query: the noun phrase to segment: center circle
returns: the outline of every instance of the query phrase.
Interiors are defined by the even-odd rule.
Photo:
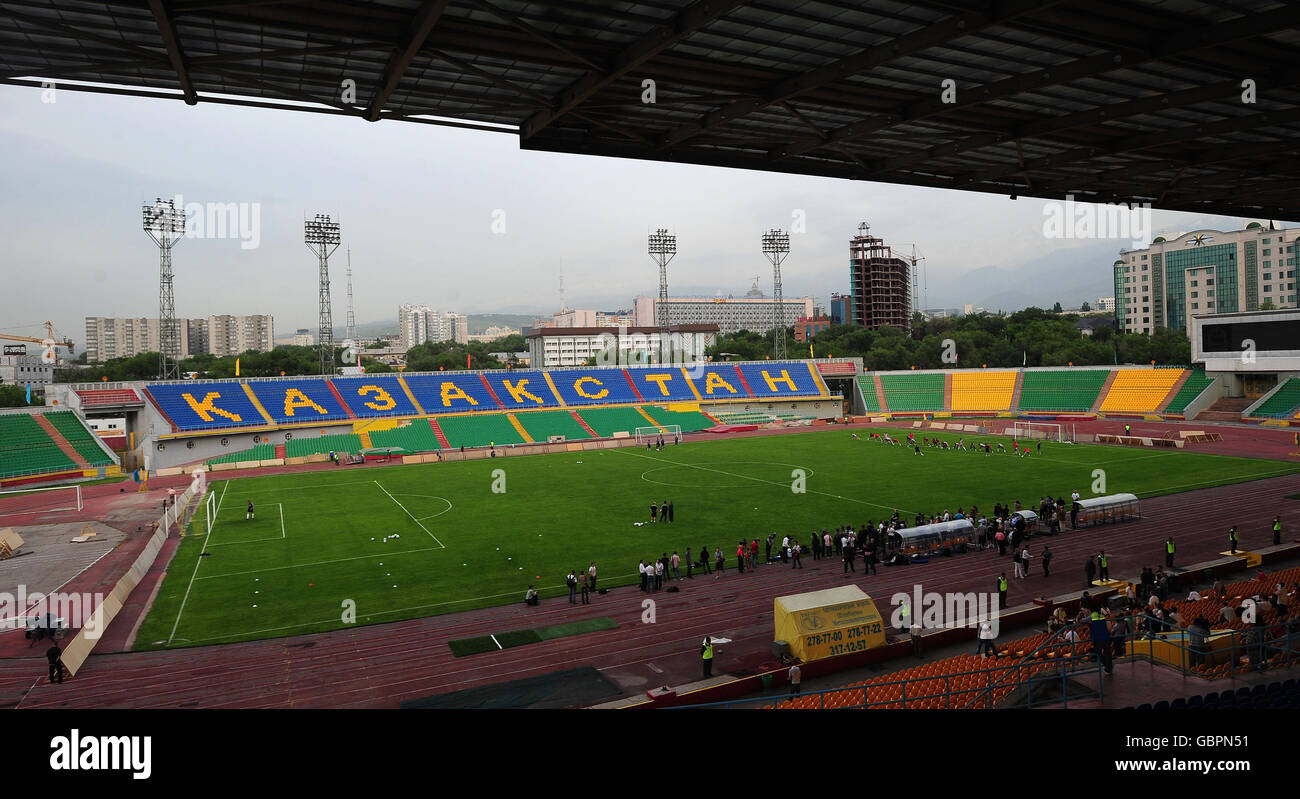
[[[785,467],[791,469],[803,469],[805,479],[816,473],[812,469],[794,464],[764,461],[724,461],[693,465],[687,464],[671,464],[647,470],[640,475],[643,480],[650,483],[671,487],[696,488],[737,488],[778,484],[792,478],[786,472],[785,479],[771,479],[749,475],[721,474],[715,468],[742,464]],[[685,470],[694,473],[695,477],[686,482],[675,482],[651,477],[656,473],[668,470]],[[705,481],[714,476],[719,482]]]

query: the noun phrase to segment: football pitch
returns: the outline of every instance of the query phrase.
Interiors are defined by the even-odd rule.
[[[566,573],[598,562],[600,588],[635,583],[637,561],[676,551],[723,548],[732,567],[736,541],[789,533],[805,541],[813,530],[878,521],[898,509],[910,525],[914,514],[1021,501],[1032,509],[1043,494],[1092,496],[1101,469],[1107,493],[1128,492],[1147,497],[1295,473],[1300,464],[1175,451],[1044,443],[1042,453],[1026,457],[923,448],[924,458],[905,447],[880,444],[860,430],[837,430],[670,445],[660,452],[635,447],[461,462],[357,469],[341,467],[297,474],[212,481],[218,511],[210,530],[200,508],[137,635],[135,649],[160,649],[292,635],[519,602],[533,583],[544,597],[564,602]],[[650,502],[673,501],[674,523],[648,525]],[[255,503],[255,519],[245,519],[248,502]]]

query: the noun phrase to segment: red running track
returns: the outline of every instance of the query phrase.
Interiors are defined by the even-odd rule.
[[[682,592],[655,594],[656,624],[642,624],[644,594],[632,587],[615,588],[588,606],[571,606],[563,599],[549,599],[536,609],[517,604],[462,613],[282,639],[146,653],[98,654],[91,657],[73,681],[60,685],[44,685],[42,660],[30,658],[0,660],[0,707],[394,707],[401,701],[583,666],[595,666],[629,695],[660,685],[678,685],[700,679],[698,644],[704,634],[733,638],[716,663],[718,673],[749,674],[771,661],[772,603],[776,596],[840,585],[851,579],[885,604],[895,591],[910,592],[919,581],[924,591],[991,591],[998,572],[1011,572],[1009,556],[1000,559],[994,550],[941,559],[930,564],[880,569],[877,577],[843,576],[841,562],[804,559],[805,570],[770,565],[738,576],[730,566],[722,578],[700,577],[678,583]],[[1300,504],[1282,498],[1300,491],[1300,474],[1146,500],[1140,521],[1032,540],[1030,550],[1036,556],[1048,544],[1055,554],[1052,577],[1042,578],[1038,560],[1031,579],[1011,582],[1009,604],[1014,607],[1038,597],[1082,590],[1084,558],[1103,547],[1111,558],[1112,577],[1133,578],[1144,565],[1162,565],[1164,537],[1175,536],[1180,564],[1216,560],[1226,544],[1226,527],[1238,524],[1245,549],[1271,544],[1271,519],[1280,512],[1291,539],[1300,525]],[[613,617],[619,628],[456,659],[445,644],[451,639],[597,617]]]

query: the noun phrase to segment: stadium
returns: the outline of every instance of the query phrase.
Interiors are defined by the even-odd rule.
[[[70,385],[51,387],[45,408],[6,413],[2,521],[23,539],[64,551],[48,577],[69,594],[107,585],[97,628],[63,631],[69,683],[31,690],[27,630],[11,630],[4,668],[11,703],[22,707],[531,706],[992,707],[1112,703],[1085,632],[1069,643],[1042,628],[1060,609],[1075,620],[1082,601],[1124,614],[1124,592],[1162,559],[1165,537],[1177,536],[1177,564],[1161,575],[1162,590],[1184,619],[1214,618],[1212,657],[1198,655],[1176,635],[1131,630],[1120,666],[1188,674],[1205,696],[1256,685],[1244,621],[1225,622],[1223,607],[1289,591],[1297,576],[1294,498],[1300,489],[1295,433],[1300,369],[1289,351],[1260,350],[1250,364],[1203,358],[1206,370],[1148,367],[863,371],[860,358]],[[1058,573],[1016,580],[998,617],[1005,664],[954,652],[974,642],[977,628],[936,622],[914,638],[889,604],[898,592],[986,593],[1008,569],[974,514],[1015,500],[1035,552],[1050,546]],[[851,588],[876,604],[871,647],[843,652],[807,642],[858,627],[835,619],[836,593]],[[422,666],[392,686],[375,686],[366,676],[365,642],[396,639],[417,645]],[[1230,422],[1201,420],[1232,391],[1241,368],[1282,376]],[[679,561],[677,575],[643,593],[632,565],[701,548],[724,559]],[[1289,672],[1297,653],[1287,617],[1273,609],[1267,664]],[[77,546],[40,537],[47,531],[99,528],[112,547],[87,564]],[[1078,491],[1083,512],[1061,527],[1036,502]],[[865,549],[852,557],[815,550],[827,530],[851,531]],[[566,577],[599,566],[591,604],[569,604]],[[251,675],[287,651],[294,678],[276,690]],[[1108,551],[1113,573],[1080,591],[1079,570],[1097,551]],[[705,634],[724,640],[716,673],[701,682],[699,640]],[[230,667],[251,673],[246,687],[217,689],[204,676]],[[819,691],[781,699],[795,662]],[[645,508],[672,500],[673,522],[656,524]],[[1182,700],[1158,694],[1158,681],[1126,704]],[[788,535],[801,545],[801,570],[779,544]],[[912,667],[913,646],[948,656]],[[1222,552],[1232,525],[1242,530],[1240,552]],[[736,538],[746,539],[746,572],[737,573]],[[791,615],[780,608],[797,596],[813,604]],[[520,602],[533,585],[541,598],[536,608]],[[1288,534],[1274,545],[1274,516]],[[1247,489],[1251,503],[1224,502]],[[944,522],[968,507],[970,520]]]
[[[868,369],[862,358],[791,358],[781,337],[768,359],[550,368],[336,373],[327,264],[340,227],[323,213],[302,224],[320,272],[293,289],[320,306],[318,375],[181,379],[169,236],[185,231],[176,208],[159,200],[143,216],[160,253],[158,297],[159,379],[49,384],[42,406],[0,410],[0,605],[0,706],[15,708],[742,708],[750,709],[1297,708],[1300,649],[1300,311],[1267,307],[1257,263],[1202,316],[1190,315],[1188,363],[1084,365]],[[46,98],[63,91],[305,118],[512,136],[538,158],[592,157],[796,177],[973,193],[1264,219],[1296,219],[1296,5],[1273,2],[750,3],[673,0],[617,4],[443,0],[111,5],[21,0],[0,10],[4,88]],[[905,328],[910,322],[909,269],[863,228],[863,258],[898,268],[855,285]],[[460,230],[420,210],[386,224],[434,230],[422,244],[438,250]],[[790,236],[775,228],[762,236],[780,309],[780,263]],[[668,237],[663,228],[648,237],[666,302]],[[164,153],[174,136],[141,128],[140,145]],[[413,157],[388,169],[423,182]],[[1152,306],[1198,299],[1191,284]],[[560,208],[567,176],[546,175]],[[687,206],[684,184],[661,207]],[[609,196],[645,188],[610,181]],[[334,181],[333,163],[308,166]]]

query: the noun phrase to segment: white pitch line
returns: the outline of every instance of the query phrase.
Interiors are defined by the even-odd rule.
[[[444,546],[395,551],[373,555],[358,556],[315,562],[296,564],[212,575],[196,579],[218,579],[235,576],[264,573],[273,571],[354,561],[355,560],[388,556],[390,557],[429,551],[436,551],[447,548]]]
[[[619,448],[614,451],[644,459],[697,469],[783,487],[788,488],[790,484],[782,482],[768,480],[692,464],[673,461],[665,458],[653,458],[629,452],[623,448]],[[888,506],[854,498],[805,488],[806,492],[880,508],[884,510],[899,509],[894,506]],[[913,513],[909,509],[906,513]]]
[[[498,647],[499,650],[504,649],[497,639],[496,639],[494,634],[490,634],[490,636],[493,641]]]
[[[197,572],[202,562],[201,554],[206,548],[224,500],[230,481],[227,480],[217,504],[217,510],[212,524],[207,531],[199,554],[196,558],[196,564],[181,604],[171,632],[168,639],[169,644],[173,640],[194,582],[197,578]]]
[[[244,493],[262,493],[270,491],[281,492],[291,490],[301,490],[317,488],[332,488],[338,486],[368,484],[374,481],[347,481],[328,484],[315,484],[302,486],[274,487],[244,490]]]
[[[376,480],[374,483],[382,491],[410,517],[423,530],[436,542],[438,543],[441,548],[445,548],[441,541],[435,536],[415,517],[390,493]]]

